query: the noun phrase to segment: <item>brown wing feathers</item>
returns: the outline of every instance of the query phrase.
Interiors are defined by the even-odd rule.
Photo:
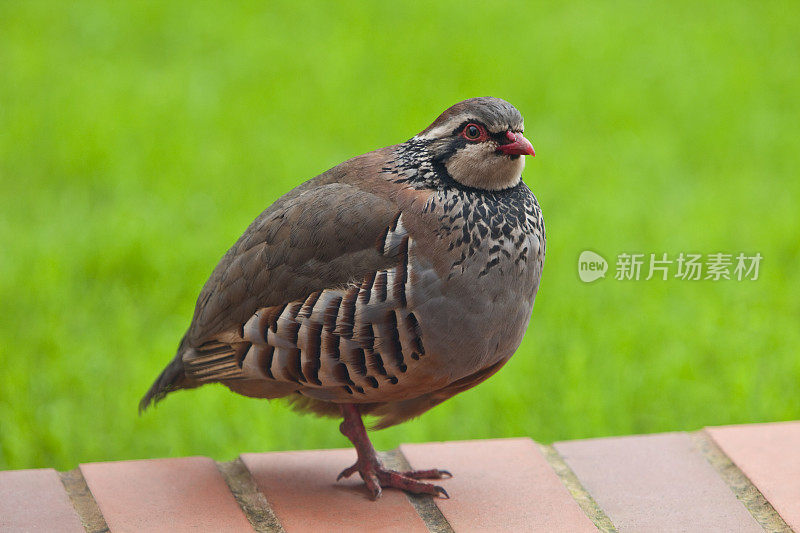
[[[353,185],[333,182],[324,174],[276,202],[257,219],[220,262],[201,293],[194,318],[177,358],[165,371],[165,383],[155,385],[143,402],[143,406],[174,389],[218,381],[243,394],[261,397],[305,395],[316,412],[324,412],[318,401],[357,401],[370,410],[371,402],[390,391],[425,353],[418,321],[408,306],[411,241],[399,209],[394,202]]]
[[[242,327],[242,341],[251,345],[243,355],[219,341],[214,341],[190,354],[186,362],[187,371],[193,379],[205,381],[221,381],[240,378],[257,378],[280,381],[290,381],[306,387],[337,387],[347,395],[381,387],[381,383],[398,384],[398,376],[407,370],[406,353],[414,360],[424,353],[419,326],[413,314],[406,309],[407,295],[409,239],[400,216],[395,216],[385,232],[378,248],[395,256],[396,265],[391,268],[367,273],[360,282],[341,289],[328,289],[313,292],[304,299],[257,310]]]

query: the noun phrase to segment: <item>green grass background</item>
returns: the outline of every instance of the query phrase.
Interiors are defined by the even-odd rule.
[[[237,397],[218,385],[176,394],[140,418],[135,410],[140,397],[172,355],[191,315],[196,295],[217,261],[253,218],[283,192],[353,155],[405,140],[429,124],[444,108],[467,97],[495,94],[520,108],[537,153],[524,174],[544,209],[548,233],[548,257],[531,327],[519,352],[497,376],[412,422],[373,435],[381,449],[410,441],[530,436],[541,441],[700,428],[705,425],[800,419],[800,58],[800,9],[796,2],[441,2],[437,3],[271,2],[266,6],[177,2],[1,2],[0,12],[0,468],[73,467],[79,462],[196,454],[227,460],[240,452],[347,446],[334,421],[296,415],[280,404]],[[590,285],[579,282],[575,262],[584,248],[613,259],[620,252],[760,252],[764,257],[758,282],[616,281],[610,277]]]

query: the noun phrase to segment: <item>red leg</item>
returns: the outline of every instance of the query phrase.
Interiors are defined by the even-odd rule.
[[[337,480],[349,477],[356,472],[360,474],[374,500],[380,497],[383,487],[392,487],[416,494],[428,494],[449,497],[444,488],[417,480],[422,479],[440,479],[452,476],[448,471],[435,469],[415,471],[399,472],[387,469],[382,465],[364,427],[358,407],[354,404],[341,404],[340,408],[344,419],[340,426],[340,430],[353,444],[357,452],[357,462],[340,473]]]

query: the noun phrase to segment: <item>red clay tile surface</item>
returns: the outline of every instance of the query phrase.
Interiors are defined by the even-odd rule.
[[[716,531],[737,532],[744,531],[761,532],[761,528],[705,458],[694,450],[690,438],[681,432],[655,435],[596,439],[555,443],[555,447],[586,488],[620,531],[692,531],[703,532]]]
[[[252,532],[252,527],[236,501],[213,461],[204,457],[81,464],[80,469],[111,531],[116,532],[166,532],[201,531]]]
[[[360,478],[357,474],[347,480],[336,482],[336,477],[341,471],[355,462],[356,454],[353,449],[288,452],[260,454],[243,454],[241,458],[269,503],[287,533],[303,532],[352,531],[380,531],[427,532],[427,528],[405,495],[397,490],[385,489],[381,498],[377,502],[370,501]]]
[[[669,433],[657,435],[607,438],[555,443],[555,448],[618,531],[761,531],[759,525],[686,433]],[[399,449],[415,469],[442,468],[453,471],[455,478],[440,481],[453,498],[433,500],[455,531],[595,531],[595,527],[579,507],[534,442],[526,438],[402,445]],[[93,495],[111,532],[252,531],[252,527],[213,460],[202,457],[86,464],[79,466],[92,495],[67,482],[87,520],[103,522],[84,506]],[[428,531],[423,520],[405,494],[388,488],[378,502],[370,501],[359,477],[337,483],[335,475],[355,461],[354,449],[241,455],[241,459],[286,532],[369,531]],[[788,524],[800,533],[800,422],[706,428],[707,433],[754,484]],[[84,529],[57,472],[47,469],[0,472],[0,531],[80,532]],[[230,478],[254,523],[269,527],[273,519],[240,464],[229,463],[221,467]],[[772,509],[744,498],[767,528],[782,524]],[[433,507],[419,508],[435,529],[439,517],[425,513]]]
[[[82,533],[84,529],[78,516],[73,507],[56,471],[52,469],[5,471],[0,472],[0,531],[13,531],[67,533],[71,532]]]
[[[441,468],[452,472],[455,476],[441,483],[450,494],[451,499],[436,499],[436,504],[455,531],[567,531],[571,532],[596,531],[594,526],[581,510],[542,455],[533,441],[527,438],[511,439],[401,445],[400,450],[415,469]]]
[[[785,422],[778,423],[705,428],[706,430],[727,456],[736,464],[772,505],[788,525],[796,531],[800,531],[800,422]]]

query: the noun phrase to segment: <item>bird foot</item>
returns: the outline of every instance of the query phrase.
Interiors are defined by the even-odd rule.
[[[445,470],[432,469],[428,470],[397,471],[384,468],[379,462],[365,462],[357,461],[355,464],[341,472],[337,478],[337,481],[343,478],[349,478],[353,473],[358,472],[368,488],[372,500],[376,500],[381,496],[382,488],[396,488],[414,494],[426,494],[443,497],[449,499],[449,495],[443,487],[418,480],[423,479],[446,479],[452,477],[451,473]]]

